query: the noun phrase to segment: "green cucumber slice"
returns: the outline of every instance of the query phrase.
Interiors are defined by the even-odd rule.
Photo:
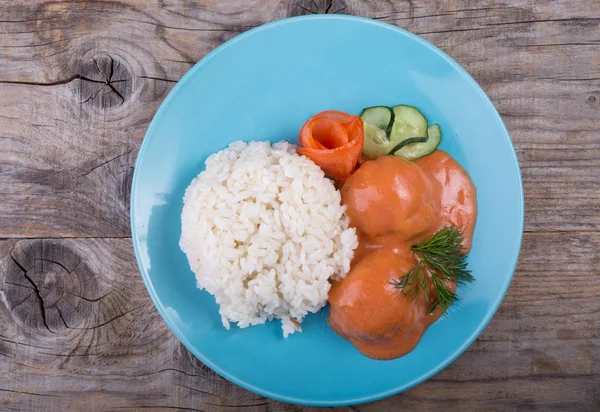
[[[423,143],[427,142],[428,138],[426,137],[411,137],[413,138],[408,138],[403,140],[391,149],[389,152],[390,155],[394,155],[401,149],[405,146],[416,143]]]
[[[389,137],[390,142],[397,144],[408,138],[417,137],[427,137],[428,121],[419,110],[412,106],[402,105],[392,107],[394,118]]]
[[[369,123],[373,125],[382,130],[388,134],[388,128],[391,129],[391,126],[394,120],[394,114],[389,107],[380,106],[364,108],[360,116],[365,123]]]
[[[441,140],[441,130],[438,124],[430,126],[427,131],[428,137],[426,141],[407,144],[394,151],[395,155],[404,157],[405,159],[412,160],[425,156],[436,150]]]
[[[362,153],[365,158],[370,160],[389,153],[389,149],[390,145],[387,139],[385,131],[369,123],[364,122],[364,144]]]

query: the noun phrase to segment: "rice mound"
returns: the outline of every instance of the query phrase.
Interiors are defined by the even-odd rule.
[[[238,142],[206,159],[206,169],[195,178],[185,192],[180,244],[196,277],[198,286],[216,297],[224,327],[229,329],[231,322],[236,322],[240,328],[264,323],[274,318],[281,318],[284,337],[300,329],[298,325],[307,314],[317,312],[326,304],[330,286],[329,279],[343,278],[349,270],[354,251],[358,244],[355,229],[349,228],[339,192],[316,164],[305,157],[297,154],[295,146],[284,141],[271,145],[267,142]]]

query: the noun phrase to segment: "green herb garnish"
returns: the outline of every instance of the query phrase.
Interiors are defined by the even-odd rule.
[[[412,250],[418,259],[419,263],[405,275],[391,282],[395,287],[401,289],[404,294],[414,300],[422,292],[430,304],[429,313],[434,312],[437,308],[441,308],[444,314],[450,305],[458,299],[456,293],[451,291],[445,281],[450,281],[457,284],[463,284],[475,280],[467,268],[466,257],[462,243],[463,239],[460,228],[452,225],[442,229],[429,238],[412,246]],[[435,292],[435,297],[432,301],[426,288],[429,283]]]

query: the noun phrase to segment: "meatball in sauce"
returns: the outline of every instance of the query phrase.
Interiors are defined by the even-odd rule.
[[[465,170],[447,153],[438,150],[413,162],[394,156],[384,156],[363,163],[359,169],[345,181],[341,189],[342,203],[347,206],[346,212],[359,237],[359,245],[350,271],[344,279],[334,282],[329,293],[330,312],[329,324],[339,334],[350,341],[366,356],[377,359],[393,359],[404,355],[414,349],[427,328],[443,314],[440,308],[430,314],[427,296],[423,293],[412,299],[392,283],[408,273],[419,261],[410,249],[414,244],[428,238],[446,226],[453,225],[462,228],[465,252],[470,249],[476,218],[476,195],[474,186]],[[455,291],[456,285],[448,281],[449,290]],[[436,291],[428,289],[429,298],[433,298]]]

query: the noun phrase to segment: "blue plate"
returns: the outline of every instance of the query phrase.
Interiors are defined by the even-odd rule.
[[[505,126],[495,108],[479,86],[456,62],[426,41],[396,27],[366,19],[346,16],[317,15],[278,21],[250,30],[219,47],[194,66],[173,89],[158,111],[145,136],[136,165],[131,195],[131,220],[133,243],[141,274],[154,304],[175,335],[197,358],[225,378],[245,388],[268,397],[297,404],[340,405],[368,402],[403,391],[429,378],[453,361],[476,339],[496,311],[510,283],[518,257],[523,229],[523,190],[517,159]],[[458,292],[463,304],[451,308],[449,315],[432,325],[414,351],[394,361],[376,361],[365,357],[326,325],[327,309],[305,319],[302,332],[283,339],[279,322],[243,329],[223,329],[216,304],[211,295],[196,288],[194,277],[179,246],[183,190],[203,168],[205,158],[236,140],[296,140],[297,132],[310,115],[329,108],[358,114],[364,106],[409,104],[420,108],[431,122],[440,124],[443,132],[442,149],[449,151],[469,172],[477,189],[479,213],[469,264],[477,281]]]

